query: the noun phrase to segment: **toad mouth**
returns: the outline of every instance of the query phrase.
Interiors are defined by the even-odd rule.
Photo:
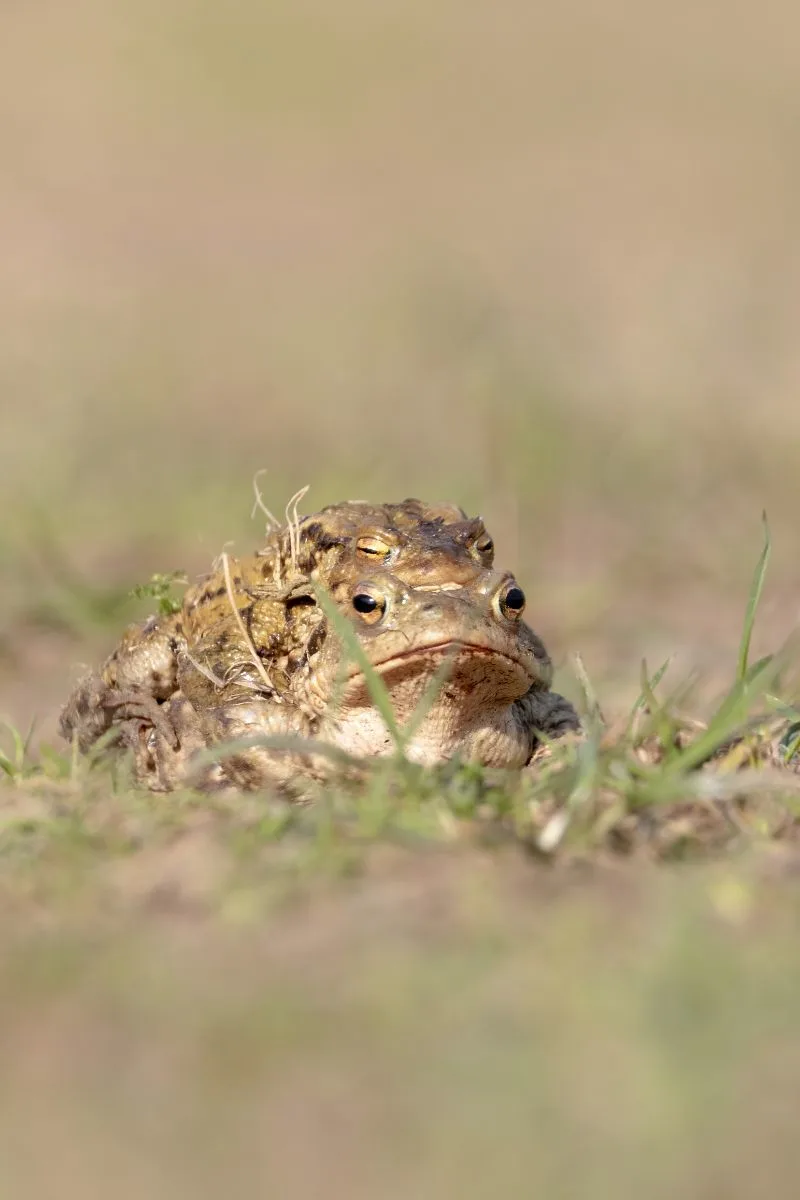
[[[373,670],[381,676],[387,675],[399,668],[413,664],[417,660],[423,661],[435,657],[445,659],[450,657],[455,665],[456,660],[466,658],[480,658],[500,660],[515,671],[524,673],[531,685],[535,682],[536,678],[527,665],[514,656],[494,648],[458,639],[448,639],[414,646],[407,650],[396,653],[385,659],[372,663]],[[358,664],[352,664],[348,674],[348,684],[364,678],[364,673]]]

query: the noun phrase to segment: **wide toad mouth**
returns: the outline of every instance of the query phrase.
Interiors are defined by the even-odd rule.
[[[450,657],[450,676],[468,673],[476,668],[480,659],[484,660],[487,667],[494,666],[486,674],[502,676],[507,681],[513,681],[521,695],[536,682],[537,676],[526,662],[495,648],[459,639],[447,639],[428,644],[416,645],[371,664],[373,669],[385,683],[391,685],[393,678],[404,677],[426,673],[431,675]],[[346,692],[351,696],[366,685],[364,673],[358,664],[351,664],[348,671]]]

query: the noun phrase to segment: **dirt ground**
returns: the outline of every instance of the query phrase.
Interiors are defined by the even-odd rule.
[[[233,1195],[485,1197],[503,1189],[514,1195],[751,1197],[762,1185],[780,1197],[796,1195],[798,1164],[794,1119],[798,1095],[796,1003],[798,894],[780,859],[703,868],[684,875],[615,868],[554,875],[535,871],[514,851],[497,854],[384,847],[343,885],[316,873],[315,882],[285,880],[280,892],[257,884],[219,892],[219,846],[196,833],[179,852],[160,850],[132,872],[96,864],[90,905],[43,906],[33,922],[7,908],[0,936],[2,1162],[9,1195],[165,1197]]]

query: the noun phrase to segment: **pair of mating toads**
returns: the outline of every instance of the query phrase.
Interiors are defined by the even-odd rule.
[[[408,500],[397,504],[343,503],[269,529],[264,548],[252,557],[235,560],[223,555],[212,574],[187,590],[179,610],[130,627],[101,670],[80,682],[61,713],[61,732],[86,752],[102,737],[132,751],[136,781],[158,792],[190,784],[206,789],[275,787],[300,796],[309,779],[324,779],[337,750],[358,758],[391,754],[395,743],[352,646],[341,635],[336,609],[351,622],[361,652],[386,687],[400,729],[419,712],[404,750],[412,761],[432,765],[456,756],[491,767],[520,768],[528,764],[542,741],[580,727],[570,702],[551,691],[552,664],[539,637],[521,620],[526,598],[512,574],[494,568],[494,545],[480,518],[471,519],[457,506]],[[214,763],[201,752],[232,741],[240,745]],[[313,739],[305,751],[298,739]]]

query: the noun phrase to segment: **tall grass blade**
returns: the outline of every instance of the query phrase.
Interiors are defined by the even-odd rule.
[[[342,614],[328,591],[315,582],[314,591],[326,616],[343,643],[347,656],[357,665],[364,675],[369,693],[375,706],[383,719],[398,754],[402,756],[405,746],[405,739],[396,717],[388,691],[380,676],[369,660],[350,621]]]
[[[573,657],[573,662],[575,673],[582,690],[589,720],[594,724],[601,725],[605,723],[598,697],[587,671],[580,654],[576,653]]]
[[[15,779],[21,778],[24,772],[27,749],[27,739],[24,739],[16,727],[9,722],[2,722],[2,726],[7,732],[12,744],[12,753],[8,754],[0,750],[0,770],[4,771],[10,778]]]
[[[651,716],[661,711],[662,706],[655,695],[655,689],[663,678],[672,660],[671,655],[650,678],[646,660],[642,658],[640,670],[640,693],[631,709],[627,723],[627,736],[631,736],[637,726],[639,714],[644,710],[648,711]]]
[[[290,735],[265,735],[238,739],[220,743],[205,749],[193,756],[191,762],[191,772],[208,765],[212,765],[251,749],[261,748],[307,756],[313,755],[327,758],[339,766],[366,769],[373,764],[373,760],[358,758],[333,745],[314,739]]]
[[[748,599],[738,658],[737,673],[737,680],[744,683],[747,678],[749,653],[753,628],[756,614],[762,591],[771,548],[771,541],[766,512],[762,512],[762,518],[764,529],[764,544],[755,569]]]
[[[704,732],[674,757],[669,759],[662,765],[661,774],[663,778],[683,774],[701,765],[733,738],[740,737],[758,726],[762,716],[753,714],[753,684],[758,682],[766,695],[780,667],[772,658],[760,662],[758,673],[751,672],[749,679],[737,680],[713,716]]]
[[[437,699],[444,685],[452,672],[454,653],[446,656],[429,681],[414,711],[402,731],[405,747],[409,744],[420,728]]]

